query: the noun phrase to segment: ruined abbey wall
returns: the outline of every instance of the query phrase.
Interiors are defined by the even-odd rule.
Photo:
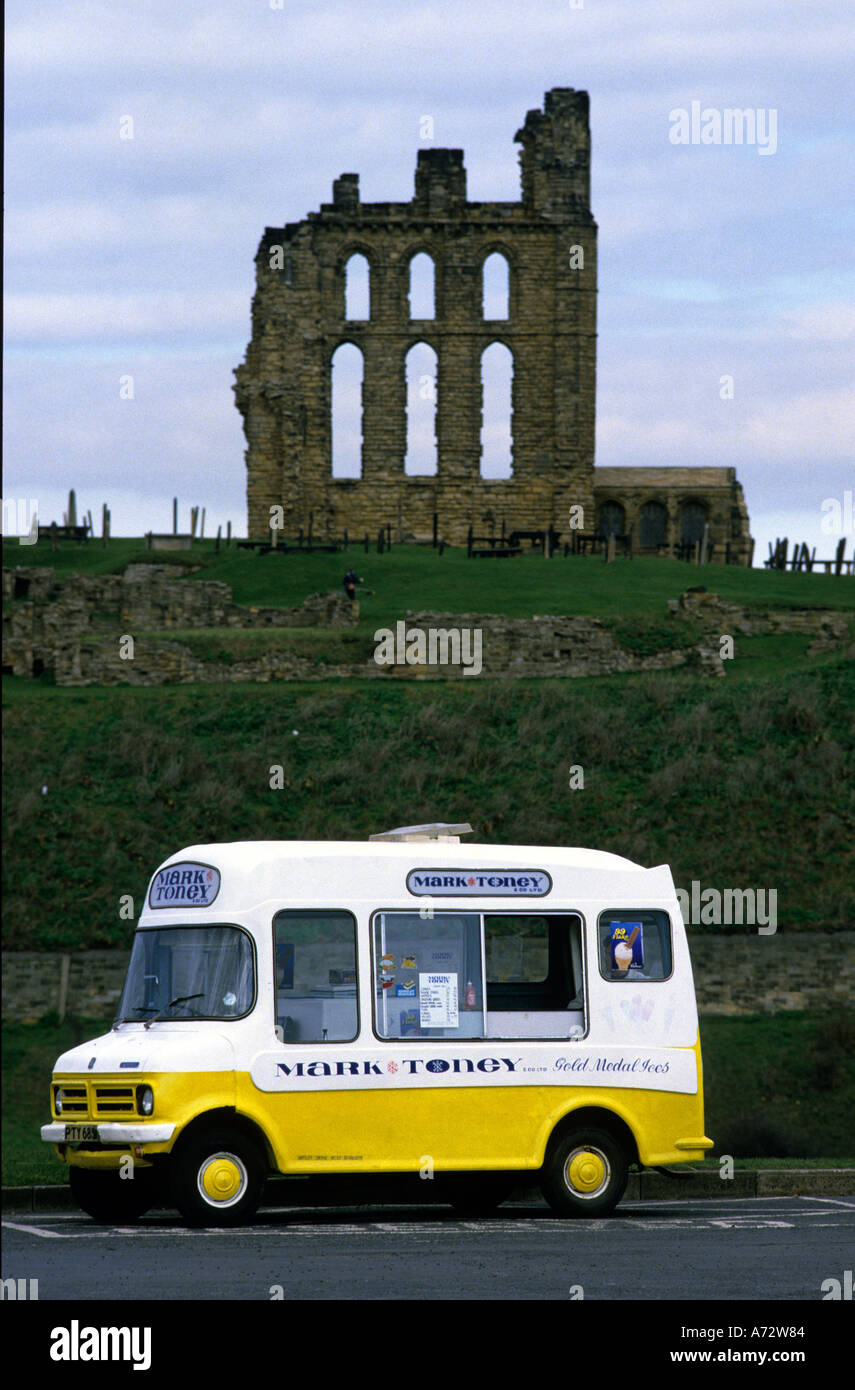
[[[547,96],[546,113],[530,112],[520,133],[523,195],[521,203],[467,202],[462,150],[425,149],[419,152],[414,198],[408,203],[361,203],[357,174],[344,174],[333,185],[333,201],[300,223],[266,230],[258,250],[252,337],[245,364],[237,369],[236,401],[244,417],[247,441],[249,532],[265,535],[273,504],[285,507],[284,530],[291,535],[313,515],[315,531],[363,533],[388,523],[407,534],[430,536],[435,511],[441,536],[464,544],[470,522],[478,533],[490,524],[565,529],[571,504],[592,508],[596,307],[596,227],[589,209],[589,139],[587,94],[559,90]],[[513,353],[513,477],[507,481],[481,478],[481,354],[497,340]],[[362,479],[333,479],[331,463],[331,358],[345,341],[364,353]],[[422,341],[437,351],[437,476],[406,476],[406,353]],[[509,318],[485,321],[482,312],[482,265],[497,250],[509,262]],[[435,318],[409,319],[409,263],[419,251],[431,255],[435,268]],[[370,318],[361,322],[345,319],[345,265],[358,252],[370,265]]]
[[[664,480],[665,469],[638,470],[638,478],[601,480],[594,468],[596,340],[597,230],[590,208],[590,137],[587,93],[561,88],[546,93],[543,110],[530,110],[519,132],[522,199],[518,202],[469,202],[462,150],[431,148],[418,151],[414,198],[406,203],[362,203],[357,173],[344,173],[333,183],[333,199],[301,222],[266,228],[257,252],[251,341],[236,374],[236,403],[245,421],[249,535],[264,537],[279,506],[286,536],[312,526],[315,534],[359,535],[389,524],[400,539],[431,537],[435,514],[439,535],[453,544],[465,544],[469,527],[477,534],[550,527],[570,539],[570,507],[582,506],[584,532],[615,530],[616,518],[634,528],[633,547],[641,553],[692,541],[708,522],[715,558],[751,563],[747,512],[732,469],[697,470],[716,477]],[[506,345],[513,357],[512,477],[500,480],[481,476],[482,354],[495,341]],[[361,478],[332,476],[332,357],[346,342],[359,348],[363,360]],[[407,446],[406,356],[420,342],[437,353],[436,415],[437,475],[411,476],[404,471]],[[509,266],[508,318],[485,320],[482,293],[483,262],[498,251]],[[410,318],[409,263],[420,252],[432,257],[435,271],[434,318]],[[346,317],[346,266],[352,255],[365,256],[371,273],[368,318]]]

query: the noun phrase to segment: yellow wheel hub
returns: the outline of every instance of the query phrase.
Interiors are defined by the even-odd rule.
[[[200,1186],[207,1200],[214,1203],[228,1203],[234,1201],[240,1194],[246,1182],[246,1173],[242,1165],[232,1155],[218,1154],[207,1161],[200,1174]]]
[[[568,1166],[568,1177],[573,1188],[578,1192],[587,1194],[595,1191],[602,1185],[606,1177],[606,1166],[601,1155],[589,1150],[582,1150],[573,1155]]]

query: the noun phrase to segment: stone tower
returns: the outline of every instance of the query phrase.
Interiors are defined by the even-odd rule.
[[[433,148],[419,150],[412,201],[401,203],[361,203],[358,174],[345,173],[333,182],[333,200],[300,222],[265,230],[257,253],[251,339],[244,364],[236,369],[236,403],[245,420],[249,535],[266,535],[273,506],[283,506],[285,535],[292,535],[313,516],[314,533],[360,534],[387,523],[403,535],[430,535],[436,513],[439,533],[452,543],[465,543],[470,523],[479,534],[488,527],[568,529],[569,506],[581,503],[588,518],[593,512],[596,327],[596,226],[590,211],[590,139],[587,93],[559,87],[546,94],[544,109],[530,111],[515,138],[521,145],[521,202],[468,202],[462,150]],[[481,476],[482,352],[497,341],[513,354],[512,477],[501,480]],[[332,477],[331,359],[344,342],[360,348],[363,360],[361,479]],[[436,416],[437,473],[430,476],[406,475],[406,354],[416,343],[427,343],[437,354]],[[409,266],[414,254],[429,254],[435,267],[435,311],[431,321],[409,318]],[[484,319],[481,267],[494,251],[504,256],[509,268],[508,318]],[[366,257],[370,272],[370,316],[362,321],[345,318],[345,266],[355,253]]]
[[[714,560],[750,565],[753,547],[742,490],[733,467],[594,467],[596,342],[597,230],[590,208],[589,95],[564,87],[546,92],[543,110],[530,110],[520,131],[521,201],[469,202],[462,150],[430,148],[418,152],[414,197],[407,203],[361,203],[358,173],[345,173],[333,182],[333,199],[303,221],[266,229],[257,251],[251,340],[234,389],[245,428],[249,535],[266,537],[274,507],[281,507],[286,537],[313,523],[315,535],[358,536],[389,524],[400,538],[431,536],[435,516],[439,534],[453,544],[465,544],[470,525],[476,533],[554,528],[568,540],[570,507],[581,504],[583,532],[630,536],[634,552],[689,555],[706,534]],[[512,477],[500,480],[481,474],[482,354],[497,341],[512,354]],[[361,477],[332,476],[332,357],[344,343],[358,347],[363,364]],[[407,445],[406,357],[412,347],[424,343],[436,352],[436,475],[411,475],[404,470]],[[509,289],[506,318],[484,318],[483,263],[496,252],[507,261]],[[434,317],[410,318],[410,261],[422,252],[434,262]],[[355,255],[368,261],[370,292],[367,317],[347,317],[345,268]]]

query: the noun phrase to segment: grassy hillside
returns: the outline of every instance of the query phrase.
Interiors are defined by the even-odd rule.
[[[14,948],[95,946],[128,942],[129,924],[118,919],[119,895],[131,893],[138,906],[157,862],[187,843],[248,838],[361,838],[390,826],[440,819],[470,820],[486,842],[586,845],[614,851],[648,864],[671,863],[678,885],[777,887],[780,928],[842,927],[855,921],[852,844],[855,839],[855,672],[841,660],[771,678],[712,680],[684,673],[560,681],[424,683],[340,682],[312,685],[62,689],[18,679],[5,682],[5,940]],[[570,765],[584,767],[584,789],[568,789]],[[284,767],[285,789],[270,790],[270,767]]]
[[[58,574],[119,572],[131,561],[204,566],[188,579],[214,579],[231,584],[235,603],[289,607],[299,604],[309,593],[340,588],[345,570],[352,565],[365,583],[360,591],[364,620],[376,626],[388,626],[409,611],[430,608],[447,612],[503,613],[512,616],[569,613],[626,619],[664,616],[666,602],[690,585],[703,584],[729,601],[785,607],[823,607],[855,610],[855,585],[842,577],[711,565],[701,568],[674,560],[644,558],[604,565],[602,557],[555,557],[548,561],[534,552],[508,560],[468,560],[465,550],[446,549],[442,556],[429,547],[395,546],[381,556],[358,547],[336,554],[270,554],[266,556],[223,546],[217,554],[211,541],[196,543],[189,552],[148,552],[136,540],[114,540],[104,550],[97,541],[81,548],[67,543],[52,552],[48,541],[28,548],[6,543],[4,565],[52,565]]]
[[[777,887],[781,928],[841,927],[855,922],[855,890],[851,846],[855,838],[855,674],[839,655],[811,656],[805,636],[739,638],[724,681],[686,673],[550,681],[374,682],[58,690],[47,679],[4,681],[5,943],[12,948],[82,947],[126,942],[129,923],[118,920],[118,898],[130,892],[139,906],[149,874],[163,857],[194,841],[252,838],[358,838],[399,823],[468,818],[485,841],[589,845],[673,867],[678,885]],[[462,551],[397,546],[385,554],[261,556],[204,542],[188,553],[150,554],[132,539],[108,545],[6,547],[5,563],[53,564],[60,573],[120,571],[131,559],[196,561],[204,567],[186,579],[215,578],[229,582],[239,603],[296,606],[310,592],[336,588],[350,562],[364,578],[360,626],[347,630],[169,632],[207,660],[233,660],[282,644],[320,661],[370,659],[374,631],[414,611],[594,614],[611,624],[622,644],[641,652],[685,641],[685,633],[667,614],[666,601],[699,580],[727,599],[757,605],[855,608],[855,585],[845,578],[687,565],[671,561],[524,556],[510,561],[470,561]],[[568,789],[570,765],[584,768],[584,789]],[[286,788],[270,790],[270,768],[283,765]]]

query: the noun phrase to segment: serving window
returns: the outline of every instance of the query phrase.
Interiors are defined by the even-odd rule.
[[[602,912],[599,917],[598,930],[600,970],[605,979],[618,982],[649,981],[662,981],[670,977],[672,970],[672,950],[670,918],[665,911],[657,909],[622,909]]]
[[[378,912],[373,923],[375,1026],[380,1038],[568,1038],[585,1032],[581,930],[579,914],[555,915],[543,913],[485,914],[435,911],[426,919],[418,913]]]
[[[356,921],[350,912],[338,910],[282,910],[274,918],[274,955],[276,1023],[282,1042],[340,1042],[353,1040],[358,1035]]]
[[[406,1038],[483,1037],[483,969],[480,915],[468,913],[437,913],[425,920],[418,913],[382,912],[375,915],[374,940],[376,1027],[380,1038]]]

